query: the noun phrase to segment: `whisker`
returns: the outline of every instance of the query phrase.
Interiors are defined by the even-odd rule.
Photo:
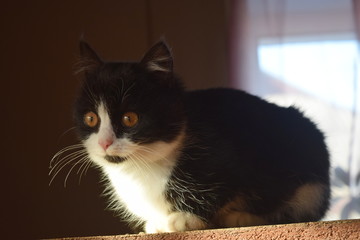
[[[89,168],[93,165],[91,160],[90,162],[89,160],[89,162],[85,168],[84,175],[86,175]]]
[[[65,162],[65,164],[60,168],[58,168],[60,169],[56,171],[52,177],[49,183],[49,187],[53,181],[61,170],[67,165],[71,162],[75,160],[73,158],[72,160]]]
[[[121,78],[122,84],[121,91],[121,95],[123,95],[124,91],[124,80],[125,79]]]
[[[80,163],[85,161],[85,163],[87,158],[88,160],[87,152],[82,143],[78,143],[80,144],[76,144],[65,147],[56,153],[53,157],[50,162],[50,166],[49,176],[52,176],[48,186],[50,186],[58,174],[67,166],[71,164],[73,164],[70,169],[65,178],[64,183],[64,187],[66,187],[66,183],[69,176],[73,169],[80,164],[81,164],[80,168],[85,166],[86,165]]]
[[[80,166],[79,171],[81,167],[84,166],[80,173],[79,180],[79,185],[80,183],[83,175],[85,176],[88,169],[92,164],[91,159],[90,161],[89,157],[85,157],[83,158],[84,163]]]
[[[141,175],[147,175],[152,174],[153,176],[154,172],[150,165],[146,160],[142,154],[138,153],[133,153],[132,156],[133,157],[135,158],[133,162],[137,165],[139,170],[144,174]]]
[[[64,167],[73,162],[77,160],[79,161],[75,164],[74,165],[71,169],[72,170],[75,165],[77,165],[80,160],[78,160],[78,158],[83,157],[88,153],[82,153],[80,154],[76,157],[68,160],[64,162],[63,160],[63,163],[60,168],[60,164],[56,171],[53,172],[55,172],[49,184],[49,187],[53,181],[56,177],[61,171]],[[65,185],[66,187],[66,184]]]
[[[143,146],[139,146],[139,150],[142,151],[152,154],[158,157],[159,157],[160,160],[167,160],[165,161],[169,160],[164,156],[161,154],[160,154],[152,149],[148,147]]]
[[[97,105],[97,100],[95,99],[97,99],[94,93],[92,92],[90,87],[87,81],[85,81],[85,91],[88,96],[91,103],[95,106]]]
[[[127,88],[123,94],[121,101],[121,103],[123,103],[125,99],[129,96],[128,93],[135,85],[135,81],[131,86]]]
[[[75,163],[70,169],[65,178],[64,182],[64,186],[66,189],[66,183],[69,176],[73,169],[80,163],[84,160],[84,157],[82,158]]]
[[[85,150],[80,150],[73,152],[61,158],[58,158],[56,162],[52,167],[51,165],[51,169],[49,173],[50,174],[60,165],[72,158],[76,158],[77,156],[86,152]]]
[[[87,156],[82,158],[83,162],[79,168],[76,174],[78,174],[82,171],[84,167],[88,162],[87,160],[89,160],[89,158]]]
[[[57,161],[54,166],[52,166],[50,171],[49,174],[50,175],[59,167],[63,164],[71,159],[75,159],[87,153],[86,150],[78,150],[80,151],[76,151],[69,154]]]
[[[145,176],[154,175],[154,172],[150,165],[142,155],[136,152],[131,154],[132,158],[132,162],[141,173],[141,175]]]
[[[83,144],[79,144],[75,145],[72,145],[64,148],[57,152],[53,157],[50,162],[50,166],[52,162],[61,155],[66,152],[72,150],[84,147],[81,145]]]
[[[53,164],[55,159],[56,159],[63,154],[68,151],[76,149],[83,148],[83,144],[73,144],[75,145],[71,145],[64,148],[57,152],[50,161],[50,168],[52,167],[52,163]]]
[[[142,175],[144,175],[144,171],[142,167],[139,165],[138,161],[140,161],[138,156],[137,155],[133,153],[132,155],[131,153],[131,159],[134,161],[131,161],[131,163],[138,171],[142,173]],[[136,159],[133,159],[134,158]]]
[[[72,127],[70,128],[63,133],[62,133],[58,139],[59,142],[61,138],[65,136],[63,135],[65,135],[71,131],[75,129],[76,129],[76,127]]]

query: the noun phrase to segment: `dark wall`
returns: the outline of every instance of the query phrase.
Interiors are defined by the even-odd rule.
[[[1,170],[1,197],[2,203],[1,226],[5,231],[4,239],[24,239],[87,235],[118,234],[129,232],[125,225],[109,211],[104,211],[106,199],[100,196],[103,188],[99,181],[98,170],[90,169],[86,176],[82,177],[80,185],[76,167],[69,176],[65,189],[63,185],[69,168],[61,172],[49,187],[49,162],[53,155],[63,147],[77,142],[74,131],[63,133],[72,127],[72,104],[79,82],[73,71],[73,65],[76,60],[78,40],[82,34],[105,59],[130,60],[140,59],[145,50],[163,35],[173,48],[175,59],[175,68],[190,89],[227,85],[226,52],[227,33],[226,28],[226,1],[211,0],[161,1],[149,1],[143,0],[131,1],[123,0],[89,1],[82,0],[72,1],[48,1],[44,0],[18,1],[1,1],[0,12],[1,35],[0,39],[1,123]]]

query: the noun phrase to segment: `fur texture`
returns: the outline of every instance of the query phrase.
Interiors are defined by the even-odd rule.
[[[212,89],[187,92],[173,71],[173,60],[169,49],[164,42],[159,42],[150,49],[139,63],[103,62],[86,42],[80,42],[82,61],[79,70],[85,77],[75,108],[75,119],[80,138],[91,161],[101,168],[107,179],[112,209],[122,212],[125,219],[143,225],[146,233],[181,231],[197,229],[311,221],[320,220],[327,210],[330,192],[329,187],[329,157],[323,135],[312,122],[294,107],[282,108],[239,90],[227,89]]]

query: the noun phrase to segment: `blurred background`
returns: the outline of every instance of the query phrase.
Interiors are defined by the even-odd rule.
[[[163,36],[172,48],[175,62],[175,70],[182,78],[189,89],[216,87],[229,87],[240,88],[283,105],[296,105],[316,121],[321,129],[325,132],[332,157],[332,177],[333,191],[332,206],[325,220],[360,218],[360,181],[359,58],[359,26],[360,12],[359,1],[353,0],[224,0],[195,0],[173,1],[158,0],[50,1],[41,0],[25,1],[2,0],[0,8],[1,30],[0,46],[1,100],[2,105],[1,130],[2,173],[1,178],[1,225],[4,238],[25,239],[73,236],[106,235],[130,233],[130,229],[112,212],[106,210],[106,198],[101,196],[103,189],[98,171],[90,168],[85,176],[81,178],[77,167],[68,176],[71,166],[64,168],[49,186],[49,163],[53,155],[62,148],[78,142],[72,124],[72,106],[79,84],[79,77],[74,75],[74,64],[78,56],[78,41],[82,35],[106,60],[139,60],[147,49]]]

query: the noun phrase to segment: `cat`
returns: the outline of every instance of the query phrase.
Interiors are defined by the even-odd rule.
[[[81,63],[78,69],[84,76],[74,112],[76,126],[83,150],[67,159],[87,154],[86,158],[100,168],[108,182],[112,210],[122,212],[125,220],[141,225],[146,233],[153,233],[272,224],[290,223],[320,220],[328,210],[330,193],[329,180],[329,155],[323,134],[315,124],[294,107],[280,107],[241,90],[221,88],[191,91],[186,91],[182,82],[174,72],[172,53],[165,41],[158,42],[146,53],[140,62],[104,62],[86,41],[80,43]]]

